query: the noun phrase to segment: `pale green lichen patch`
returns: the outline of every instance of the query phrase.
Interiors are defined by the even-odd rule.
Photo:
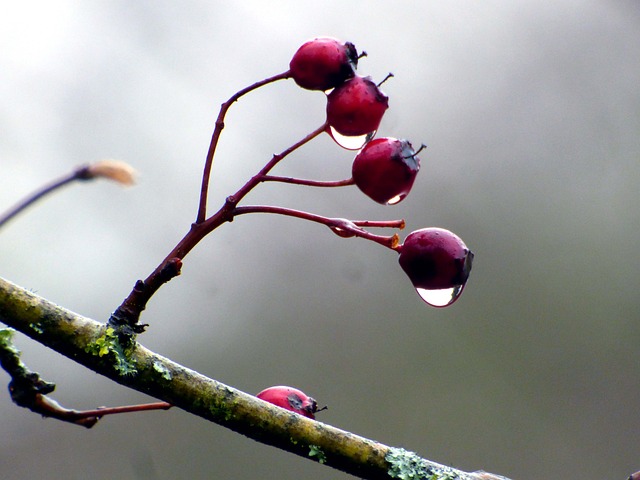
[[[131,353],[131,349],[127,349],[123,348],[113,327],[106,327],[103,334],[85,346],[86,352],[99,357],[103,357],[107,356],[114,361],[114,368],[122,375],[126,375],[133,374],[137,372],[134,361],[130,357]]]
[[[403,480],[456,480],[461,479],[456,470],[445,466],[435,466],[412,452],[399,448],[390,448],[385,457],[390,466],[388,473],[391,478],[397,478]]]
[[[0,330],[0,347],[4,350],[10,351],[15,354],[20,354],[13,344],[13,338],[16,331],[10,328],[4,328]]]
[[[325,454],[323,451],[319,446],[315,445],[309,445],[309,457],[316,458],[319,463],[322,464],[326,463],[327,459]]]
[[[40,323],[30,323],[29,326],[33,331],[39,334],[45,333]]]
[[[158,361],[154,361],[153,364],[153,369],[161,375],[163,379],[169,381],[172,379],[172,375],[170,371],[165,365]]]

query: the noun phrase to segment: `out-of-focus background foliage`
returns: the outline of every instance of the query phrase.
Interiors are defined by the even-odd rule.
[[[375,219],[407,218],[407,232],[426,226],[445,226],[460,235],[477,254],[470,282],[459,303],[439,311],[423,304],[400,269],[394,253],[367,241],[339,238],[320,226],[278,216],[244,216],[218,230],[186,258],[183,275],[162,289],[143,316],[151,326],[141,340],[147,347],[223,382],[253,393],[275,384],[296,385],[330,407],[320,420],[466,470],[484,469],[522,480],[561,478],[623,479],[640,467],[640,303],[638,295],[640,208],[640,3],[633,0],[353,2],[257,1],[188,1],[4,2],[0,19],[0,209],[7,208],[32,189],[82,163],[108,157],[127,160],[141,172],[139,185],[127,190],[104,181],[73,186],[20,217],[0,232],[0,275],[72,310],[103,321],[127,294],[136,279],[147,275],[186,231],[195,214],[201,171],[218,105],[241,87],[286,69],[296,47],[313,36],[328,35],[351,41],[369,53],[358,70],[379,80],[391,70],[396,77],[384,84],[391,106],[378,133],[428,144],[413,193],[395,208],[374,204],[355,189],[322,190],[270,184],[261,187],[246,201],[290,206],[332,216]],[[177,410],[106,418],[93,431],[41,418],[15,406],[6,393],[0,396],[0,471],[3,479],[50,478],[85,479],[261,478],[341,479],[346,475],[255,442]],[[216,207],[270,157],[324,122],[324,94],[303,91],[287,80],[243,98],[231,109],[214,169],[211,207]],[[54,396],[66,406],[80,408],[148,401],[147,397],[106,380],[20,335],[17,342],[28,365],[59,386]],[[352,155],[324,136],[288,158],[276,172],[310,178],[337,179],[348,177]]]

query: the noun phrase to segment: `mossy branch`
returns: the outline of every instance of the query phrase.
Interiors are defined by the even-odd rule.
[[[422,458],[415,454],[398,448],[393,448],[285,410],[184,367],[147,349],[136,342],[122,348],[112,330],[105,325],[67,310],[5,280],[0,277],[0,321],[76,362],[121,384],[149,395],[258,441],[279,448],[359,477],[371,479],[394,478],[439,480],[452,479],[478,480],[505,479],[499,476],[482,472],[469,473],[447,467]]]

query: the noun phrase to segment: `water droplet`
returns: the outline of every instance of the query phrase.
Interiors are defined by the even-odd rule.
[[[355,233],[352,232],[339,227],[335,227],[331,226],[333,227],[329,227],[335,234],[343,238],[350,238],[355,236]]]
[[[458,299],[464,288],[464,284],[462,285],[458,285],[451,288],[439,289],[431,289],[417,288],[416,291],[426,303],[434,307],[445,307],[450,305]]]
[[[329,133],[336,143],[342,147],[348,150],[359,150],[375,136],[376,131],[370,132],[364,135],[354,136],[347,136],[343,135],[330,126]]]
[[[396,195],[396,196],[387,201],[387,205],[394,205],[400,202],[404,197],[404,195]]]
[[[353,228],[357,228],[355,224],[349,220],[340,218],[335,220],[343,225],[342,227],[336,225],[328,227],[337,235],[344,238],[350,238],[355,236],[355,233],[353,231],[343,227],[346,226]]]

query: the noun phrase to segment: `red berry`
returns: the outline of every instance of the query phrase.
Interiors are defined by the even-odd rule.
[[[306,42],[296,51],[290,63],[290,75],[299,86],[306,89],[324,91],[334,88],[355,75],[355,70],[358,60],[357,51],[352,43],[343,43],[333,38],[321,37]]]
[[[328,96],[327,109],[327,122],[339,133],[346,136],[360,136],[376,131],[388,106],[388,98],[373,81],[370,77],[355,76],[334,89]]]
[[[434,306],[447,306],[451,304],[459,297],[468,278],[471,270],[474,255],[457,235],[447,230],[440,228],[425,228],[413,232],[408,235],[400,249],[399,263],[424,300]]]
[[[370,141],[358,154],[353,161],[352,172],[353,180],[360,190],[375,201],[382,204],[395,204],[402,200],[409,194],[420,167],[420,161],[409,141],[383,137]]]
[[[257,394],[257,397],[263,400],[291,411],[295,412],[311,419],[315,419],[315,414],[318,410],[317,403],[313,398],[309,397],[300,390],[286,386],[274,386],[266,389]]]

